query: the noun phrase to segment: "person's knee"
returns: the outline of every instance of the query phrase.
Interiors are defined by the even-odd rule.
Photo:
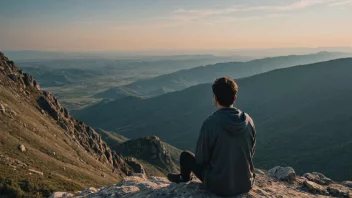
[[[182,152],[180,156],[180,159],[183,159],[194,158],[194,154],[191,152],[186,150]]]

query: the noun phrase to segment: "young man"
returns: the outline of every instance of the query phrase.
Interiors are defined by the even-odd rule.
[[[232,196],[250,191],[254,183],[255,172],[252,160],[255,151],[256,137],[256,131],[252,120],[249,115],[233,107],[233,103],[235,102],[237,97],[238,87],[234,80],[228,77],[223,77],[215,80],[212,86],[214,97],[214,102],[218,110],[205,120],[201,128],[195,155],[188,151],[184,151],[180,157],[180,164],[181,174],[169,174],[168,179],[173,182],[186,182],[190,180],[192,171],[204,184],[209,191],[221,196]]]

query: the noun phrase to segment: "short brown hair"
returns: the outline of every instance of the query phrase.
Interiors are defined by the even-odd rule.
[[[232,105],[234,101],[234,97],[235,97],[238,91],[238,86],[234,80],[229,77],[222,77],[215,80],[212,86],[213,93],[215,96],[220,105],[227,107],[231,106]]]

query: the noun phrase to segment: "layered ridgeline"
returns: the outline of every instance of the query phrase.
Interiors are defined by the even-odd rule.
[[[116,56],[111,57],[97,56],[93,54],[86,54],[86,56],[69,56],[61,57],[49,56],[43,59],[46,55],[29,56],[24,53],[14,52],[7,56],[20,62],[18,62],[25,72],[31,73],[43,87],[49,87],[80,84],[94,82],[99,83],[104,82],[104,79],[109,81],[132,80],[155,77],[155,76],[170,73],[183,69],[188,69],[202,65],[215,64],[215,63],[233,61],[245,61],[252,60],[252,58],[239,56],[219,57],[211,55],[183,55],[175,56],[153,57],[137,57],[123,58]],[[120,77],[118,78],[113,78],[113,75]],[[118,76],[122,74],[124,76]]]
[[[259,59],[247,62],[236,62],[220,63],[213,65],[202,66],[175,72],[174,73],[166,74],[149,79],[139,80],[128,85],[110,89],[106,91],[99,93],[99,96],[103,96],[106,98],[117,98],[121,97],[121,93],[130,93],[130,95],[149,96],[154,96],[163,94],[169,92],[180,90],[195,85],[203,83],[208,83],[214,81],[214,79],[220,76],[229,76],[236,79],[246,77],[257,74],[280,68],[284,68],[297,65],[314,63],[317,62],[352,56],[351,54],[341,53],[320,52],[316,54],[300,55],[294,55]]]
[[[281,69],[238,80],[239,88],[238,100],[236,106],[252,116],[256,125],[258,133],[257,151],[255,158],[256,165],[261,168],[270,168],[277,165],[289,165],[293,167],[300,173],[315,171],[322,172],[337,180],[352,179],[352,139],[352,116],[351,112],[352,106],[352,79],[350,75],[352,71],[352,57],[313,64]],[[112,131],[116,131],[129,138],[134,138],[149,135],[155,135],[178,148],[183,149],[194,149],[201,124],[205,118],[215,110],[212,98],[211,84],[203,84],[180,91],[166,94],[154,98],[144,99],[131,97],[95,105],[77,112],[77,117],[96,127],[100,127]]]
[[[238,61],[248,61],[248,58],[236,56],[230,57],[219,57],[211,55],[187,55],[156,57],[134,57],[124,58],[116,56],[102,57],[92,54],[88,54],[80,56],[76,52],[76,56],[70,53],[65,54],[41,53],[38,54],[31,51],[24,51],[23,53],[19,52],[10,53],[10,57],[14,57],[21,61],[16,63],[27,73],[32,74],[45,90],[50,90],[61,102],[70,111],[83,108],[83,107],[99,101],[102,99],[116,99],[135,94],[123,89],[119,86],[125,85],[140,79],[150,78],[184,69],[188,69],[202,65],[214,64],[219,62]]]
[[[47,197],[54,191],[62,190],[69,191],[74,191],[87,186],[101,186],[110,184],[120,181],[124,176],[142,171],[137,168],[143,166],[134,158],[126,158],[112,150],[94,129],[73,118],[52,94],[42,90],[32,76],[22,71],[11,61],[0,52],[0,193],[1,197],[19,197],[23,196],[32,197]],[[170,167],[174,167],[175,163],[172,159],[158,170],[163,173]],[[162,153],[173,153],[165,148]],[[133,144],[123,147],[128,150]],[[121,137],[121,143],[127,139]]]

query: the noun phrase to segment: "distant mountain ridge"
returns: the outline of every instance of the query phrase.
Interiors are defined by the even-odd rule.
[[[48,51],[26,50],[10,50],[5,52],[10,59],[17,61],[29,61],[52,60],[77,59],[130,59],[153,60],[171,59],[176,60],[184,60],[198,58],[222,57],[233,58],[237,59],[241,61],[247,61],[254,58],[249,56],[231,55],[226,55],[216,56],[211,53],[190,53],[180,52],[169,54],[150,54],[145,52],[137,53],[126,53],[122,51],[118,52],[118,51],[92,52],[84,52],[62,51]]]
[[[82,108],[103,99],[116,99],[135,94],[121,87],[137,80],[149,78],[164,74],[170,73],[184,69],[188,69],[202,65],[214,64],[220,62],[252,60],[250,58],[240,57],[237,56],[219,57],[207,54],[203,55],[182,55],[161,57],[161,56],[126,58],[116,57],[106,58],[94,56],[90,57],[72,58],[73,54],[68,53],[68,59],[42,59],[36,60],[31,59],[27,60],[19,58],[20,61],[15,62],[20,65],[24,72],[29,73],[40,83],[42,87],[51,92],[60,99],[61,103],[70,111]],[[169,91],[159,89],[156,93]],[[44,54],[44,57],[47,53],[52,54],[48,52]]]
[[[272,57],[254,60],[247,62],[236,62],[218,63],[214,65],[201,66],[155,77],[150,79],[140,80],[124,86],[120,88],[135,95],[148,96],[154,96],[163,94],[169,92],[181,90],[194,85],[211,82],[216,78],[220,76],[228,76],[235,79],[246,77],[276,69],[289,67],[297,65],[307,64],[352,56],[352,54],[342,53],[319,52],[315,54],[301,55],[293,55],[276,57]],[[114,98],[111,95],[110,98]]]
[[[352,175],[351,168],[352,160],[350,160],[352,143],[350,130],[352,126],[351,102],[352,98],[352,79],[350,75],[352,71],[352,57],[313,64],[280,69],[237,80],[239,87],[238,100],[235,105],[252,116],[255,122],[258,132],[258,147],[255,160],[259,168],[268,168],[280,164],[294,166],[299,173],[311,171],[323,172],[338,180],[349,179]],[[76,113],[76,116],[94,126],[117,132],[127,137],[132,138],[149,135],[156,135],[165,141],[181,149],[194,149],[201,124],[205,118],[215,110],[212,100],[211,84],[202,84],[179,91],[166,94],[152,98],[142,99],[129,97],[90,107]]]

